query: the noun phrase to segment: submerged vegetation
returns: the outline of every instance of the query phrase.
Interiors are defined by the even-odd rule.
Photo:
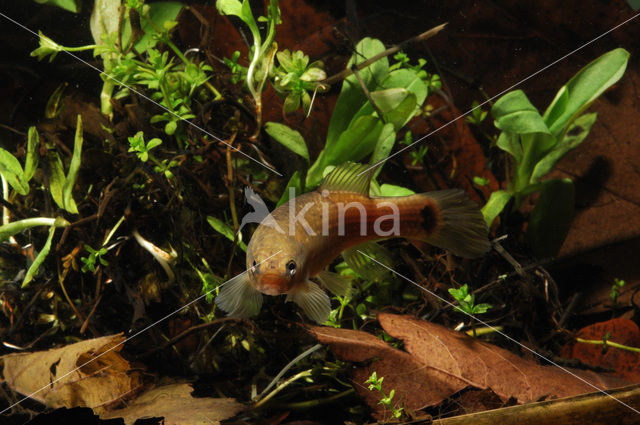
[[[255,224],[242,224],[242,216],[252,211],[243,197],[257,194],[273,209],[296,196],[316,189],[330,170],[348,161],[377,165],[370,192],[371,196],[401,196],[453,186],[452,178],[413,179],[411,175],[435,176],[441,162],[415,123],[429,123],[435,113],[428,100],[446,97],[437,68],[427,58],[415,57],[405,44],[391,53],[381,40],[367,36],[355,43],[339,69],[275,41],[279,25],[286,20],[276,0],[265,1],[263,15],[247,0],[216,0],[216,10],[241,30],[232,36],[247,41],[247,54],[235,50],[220,58],[210,51],[188,47],[177,31],[189,9],[179,2],[97,1],[90,26],[94,43],[83,46],[61,46],[42,28],[39,46],[31,54],[39,60],[57,61],[66,53],[102,64],[94,79],[99,95],[86,102],[63,84],[51,94],[40,123],[29,126],[25,134],[0,141],[3,211],[0,229],[0,307],[3,338],[25,348],[47,348],[55,344],[126,331],[145,343],[127,345],[128,354],[158,375],[184,374],[214,381],[212,393],[254,404],[256,417],[275,407],[306,412],[329,403],[341,405],[340,419],[365,423],[370,415],[354,394],[355,385],[368,386],[394,421],[412,416],[394,389],[385,390],[375,370],[365,382],[351,382],[351,365],[320,346],[304,351],[314,340],[301,325],[299,310],[280,299],[267,300],[261,314],[253,320],[227,319],[213,302],[221,285],[244,270],[245,251]],[[335,296],[326,326],[345,331],[366,330],[397,349],[403,345],[374,322],[379,311],[397,311],[450,326],[465,312],[500,328],[503,324],[522,337],[536,332],[515,304],[547,301],[551,309],[559,308],[557,288],[539,290],[553,280],[531,258],[550,259],[557,255],[572,222],[575,189],[571,178],[546,178],[560,159],[586,139],[597,117],[588,107],[623,76],[630,54],[620,47],[593,60],[563,86],[542,115],[521,90],[511,91],[494,102],[489,113],[475,106],[466,122],[480,127],[489,115],[496,126],[487,135],[492,162],[503,181],[469,175],[479,190],[486,224],[527,245],[515,255],[537,271],[527,276],[519,263],[496,242],[498,255],[463,262],[439,250],[395,240],[366,252],[360,274],[341,259],[331,269],[354,282],[351,292]],[[336,98],[320,140],[304,123],[316,119],[317,105],[329,96]],[[615,308],[626,282],[616,278],[609,295]],[[535,199],[535,206],[514,225],[525,199]],[[551,334],[560,326],[554,317],[539,325]],[[78,2],[49,1],[55,5],[76,13]],[[503,284],[511,279],[527,281],[525,290]],[[475,338],[481,338],[472,319],[467,320]],[[345,72],[336,82],[331,75]]]

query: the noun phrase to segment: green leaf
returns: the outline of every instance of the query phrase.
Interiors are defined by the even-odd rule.
[[[233,242],[235,239],[235,233],[233,229],[229,225],[215,217],[211,216],[207,216],[207,221],[211,226],[216,231],[224,236],[228,239]],[[245,252],[247,248],[245,243],[238,239],[237,246]]]
[[[390,73],[382,84],[382,90],[371,91],[371,95],[374,101],[383,114],[386,122],[393,122],[397,131],[407,123],[415,114],[426,98],[428,91],[427,86],[414,71],[406,69],[402,69]],[[353,116],[350,124],[361,116],[373,114],[374,110],[371,104],[365,100],[360,109]],[[407,99],[409,96],[411,100]]]
[[[413,190],[400,186],[389,184],[381,184],[379,191],[380,192],[379,196],[388,197],[396,197],[407,196],[415,194]]]
[[[417,108],[416,96],[412,93],[409,93],[407,97],[394,109],[388,113],[383,116],[386,122],[393,124],[395,130],[398,131],[413,117]]]
[[[170,136],[174,134],[177,129],[177,121],[173,120],[170,120],[165,126],[165,133]]]
[[[153,138],[148,142],[146,146],[146,150],[149,151],[154,148],[162,144],[162,140],[159,138]]]
[[[550,134],[550,131],[538,111],[529,101],[523,91],[519,90],[515,90],[506,94],[496,101],[491,110],[493,116],[495,120],[495,126],[500,130],[516,134],[543,133]]]
[[[331,144],[335,142],[345,130],[349,127],[353,117],[367,100],[355,75],[351,75],[344,80],[341,91],[332,114],[327,134],[327,144]],[[385,80],[389,71],[388,59],[384,58],[359,71],[359,73],[364,82],[369,91],[376,89],[378,84]],[[354,63],[358,64],[363,62],[367,59],[385,50],[384,44],[381,41],[367,37],[360,41],[355,48],[356,52],[351,58],[347,66],[348,69]]]
[[[74,149],[69,168],[69,171],[62,188],[62,198],[64,209],[71,213],[76,214],[78,213],[77,207],[72,195],[72,191],[76,181],[81,162],[81,156],[83,140],[83,131],[81,115],[77,115],[77,125],[74,142]]]
[[[358,118],[349,129],[345,131],[332,143],[328,142],[326,146],[309,170],[307,175],[306,186],[308,190],[314,188],[322,181],[322,172],[327,166],[341,164],[347,161],[352,161],[356,162],[372,152],[375,146],[383,127],[382,122],[376,117],[369,115],[365,115]]]
[[[276,208],[290,200],[290,188],[295,188],[295,196],[299,196],[303,190],[301,183],[300,171],[296,171],[292,176],[284,189],[283,193],[280,198],[276,205]]]
[[[570,179],[555,179],[542,182],[541,192],[529,219],[526,236],[535,256],[539,258],[555,257],[559,251],[569,230],[574,210],[574,185]]]
[[[395,88],[399,87],[405,89],[416,96],[416,109],[423,104],[428,94],[428,86],[415,71],[408,69],[400,69],[391,72],[381,85],[385,88]]]
[[[216,0],[216,7],[221,14],[226,15],[234,15],[238,17],[242,18],[242,3],[238,0]]]
[[[120,9],[122,2],[121,0],[95,0],[90,20],[90,28],[95,44],[99,45],[105,43],[104,36],[118,31],[120,23]],[[43,46],[41,41],[41,46]]]
[[[220,13],[226,15],[233,15],[239,17],[249,28],[254,38],[253,43],[257,47],[261,39],[259,29],[252,13],[250,4],[248,0],[243,0],[241,4],[239,0],[217,0],[216,5],[217,8]],[[259,54],[256,50],[253,54]]]
[[[556,141],[537,110],[529,101],[525,94],[520,90],[516,90],[501,97],[492,108],[492,114],[495,120],[495,126],[503,131],[497,140],[497,146],[511,154],[516,161],[517,167],[514,185],[516,191],[521,190],[529,184],[531,174],[536,164],[554,145]]]
[[[39,159],[38,154],[36,150],[39,142],[39,138],[36,127],[33,126],[28,129],[27,150],[24,172],[24,183],[27,184],[31,179],[35,173],[38,165]]]
[[[630,54],[624,49],[618,48],[604,54],[584,67],[564,86],[560,90],[545,112],[544,119],[548,127],[554,135],[558,136],[563,133],[567,124],[578,116],[598,97],[607,89],[621,78],[625,71]]]
[[[496,217],[501,213],[511,198],[512,196],[510,193],[504,190],[499,190],[492,193],[488,201],[482,208],[482,212],[487,226],[491,226]]]
[[[311,82],[321,81],[327,78],[326,72],[322,68],[313,67],[308,69],[300,76],[300,81]]]
[[[40,266],[44,261],[49,252],[51,247],[51,243],[57,227],[63,227],[63,222],[67,222],[63,219],[59,217],[55,219],[57,220],[50,228],[48,237],[45,244],[40,251],[27,271],[21,287],[24,288],[31,282],[33,278],[38,272]]]
[[[285,99],[283,103],[283,110],[285,114],[290,114],[295,112],[299,108],[300,104],[301,97],[299,93],[290,92]]]
[[[393,88],[374,91],[370,93],[371,97],[380,111],[384,114],[387,114],[399,106],[405,99],[410,92],[404,88],[397,87],[399,88]]]
[[[370,160],[370,164],[375,164],[387,158],[392,150],[395,143],[396,137],[396,133],[393,124],[389,123],[384,125],[379,135],[377,142]],[[378,167],[375,173],[374,178],[380,172],[382,167]]]
[[[11,186],[21,195],[27,195],[29,192],[29,187],[26,181],[22,167],[17,159],[9,152],[4,149],[0,148],[0,172],[6,179]]]
[[[279,65],[286,71],[291,73],[297,71],[294,64],[291,53],[287,48],[285,50],[277,52],[276,55]]]
[[[166,23],[177,20],[178,15],[183,7],[182,3],[174,1],[162,1],[160,2],[148,3],[149,9],[147,13],[147,19],[141,19],[141,28],[145,34],[135,43],[135,49],[141,53],[154,46],[156,42],[152,36],[157,32],[154,28],[164,28]],[[122,37],[124,45],[127,45],[125,36],[124,29],[128,29],[130,34],[130,25],[123,27],[123,33]]]
[[[523,156],[521,161],[517,168],[514,186],[517,192],[524,190],[528,185],[532,183],[531,178],[534,168],[541,159],[557,145],[556,139],[552,134],[538,133],[521,135],[523,151]]]
[[[295,153],[303,157],[309,163],[309,153],[304,139],[299,132],[283,124],[272,122],[267,122],[265,125],[265,130],[272,138],[286,147]]]
[[[535,167],[531,176],[531,183],[537,182],[542,177],[552,170],[555,164],[569,151],[579,146],[589,133],[591,128],[597,117],[597,113],[589,113],[581,116],[576,119],[569,128],[564,137],[543,159],[539,161]]]
[[[35,0],[36,3],[43,4],[47,4],[58,7],[63,9],[74,13],[78,13],[80,9],[81,4],[81,0]]]
[[[62,192],[62,188],[65,181],[65,177],[63,165],[59,155],[56,151],[50,150],[47,155],[47,157],[49,168],[49,191],[53,199],[60,209],[64,209],[64,206]]]
[[[522,146],[520,142],[520,135],[514,134],[503,131],[500,134],[496,143],[496,146],[510,154],[514,159],[517,165],[522,161],[523,153]]]

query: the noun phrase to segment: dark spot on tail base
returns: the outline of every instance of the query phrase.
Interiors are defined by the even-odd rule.
[[[427,203],[423,208],[420,213],[422,218],[422,223],[423,227],[427,234],[431,234],[436,228],[439,220],[439,216],[436,212],[436,206],[431,203]]]

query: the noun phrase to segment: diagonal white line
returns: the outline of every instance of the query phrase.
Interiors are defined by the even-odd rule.
[[[71,52],[63,50],[62,52],[67,54],[92,69],[121,85],[141,97],[151,102],[167,112],[207,135],[220,142],[254,162],[268,169],[279,176],[283,177],[279,172],[272,168],[255,159],[229,144],[223,140],[190,121],[181,117],[174,112],[140,92],[100,69]],[[30,33],[39,38],[42,38],[39,34],[1,12],[0,15],[1,16]]]
[[[384,159],[380,160],[363,171],[359,175],[363,174],[383,163],[395,156],[408,149],[444,128],[464,117],[477,109],[490,102],[523,83],[553,66],[582,49],[629,22],[638,17],[640,13],[638,13],[589,41],[535,72],[514,84],[497,94],[446,123],[427,134],[421,137],[417,140]]]
[[[472,319],[485,326],[491,329],[496,333],[511,341],[540,358],[546,361],[603,394],[609,397],[638,414],[640,414],[640,411],[639,411],[605,391],[567,369],[556,363],[539,353],[524,345],[518,341],[499,330],[473,315],[463,311],[461,311]],[[393,273],[416,286],[418,288],[437,298],[448,305],[455,308],[457,306],[433,292],[419,285],[419,284],[363,252],[359,250],[358,252],[387,269]]]
[[[72,370],[59,377],[36,391],[35,391],[9,406],[0,412],[0,416],[12,408],[35,395],[76,371],[129,341],[186,308],[203,298],[215,290],[221,288],[228,283],[232,279],[230,279],[213,289],[201,295],[193,300],[139,331],[95,357]],[[280,250],[257,264],[259,265],[280,253],[283,250]],[[241,275],[248,272],[246,269]]]

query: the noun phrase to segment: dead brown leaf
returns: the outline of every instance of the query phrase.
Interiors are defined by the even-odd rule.
[[[471,384],[463,379],[459,379],[445,372],[426,365],[417,358],[405,352],[395,349],[376,337],[366,332],[325,327],[313,327],[311,331],[320,343],[327,345],[341,358],[348,361],[359,362],[368,362],[363,365],[355,368],[353,373],[354,387],[358,393],[372,409],[372,413],[375,418],[381,420],[390,419],[390,411],[380,404],[381,395],[374,391],[370,391],[364,383],[375,370],[378,377],[384,377],[383,388],[386,394],[395,389],[394,402],[400,402],[404,408],[411,411],[420,409],[426,406],[438,404],[454,393]]]
[[[14,390],[52,407],[90,407],[97,413],[133,394],[142,387],[142,377],[140,372],[132,372],[130,364],[119,354],[122,345],[116,346],[126,338],[121,334],[83,341],[63,347],[40,352],[11,354],[0,357],[1,380]]]
[[[415,410],[437,404],[467,386],[483,389],[489,388],[505,401],[514,396],[520,404],[547,398],[563,397],[590,392],[595,389],[577,378],[554,366],[542,366],[532,361],[526,360],[506,350],[453,331],[439,325],[405,316],[381,313],[378,318],[384,329],[392,336],[404,341],[406,352],[395,349],[374,336],[364,332],[322,327],[315,327],[311,330],[321,343],[329,345],[338,356],[349,361],[368,363],[356,368],[354,375],[355,386],[358,392],[374,410],[374,416],[379,419],[388,418],[388,413],[379,405],[380,395],[370,391],[364,384],[373,371],[385,378],[383,388],[387,394],[394,388],[396,395],[394,402],[401,403],[406,409]],[[575,374],[586,380],[596,387],[603,389],[626,385],[622,380],[588,371],[570,370]]]
[[[143,394],[132,402],[128,407],[118,410],[102,413],[101,419],[123,418],[127,425],[132,424],[138,419],[158,417],[164,417],[164,425],[195,425],[204,424],[208,425],[217,424],[221,421],[232,417],[244,409],[244,405],[230,398],[194,398],[191,394],[193,388],[188,384],[173,384],[155,388]]]

